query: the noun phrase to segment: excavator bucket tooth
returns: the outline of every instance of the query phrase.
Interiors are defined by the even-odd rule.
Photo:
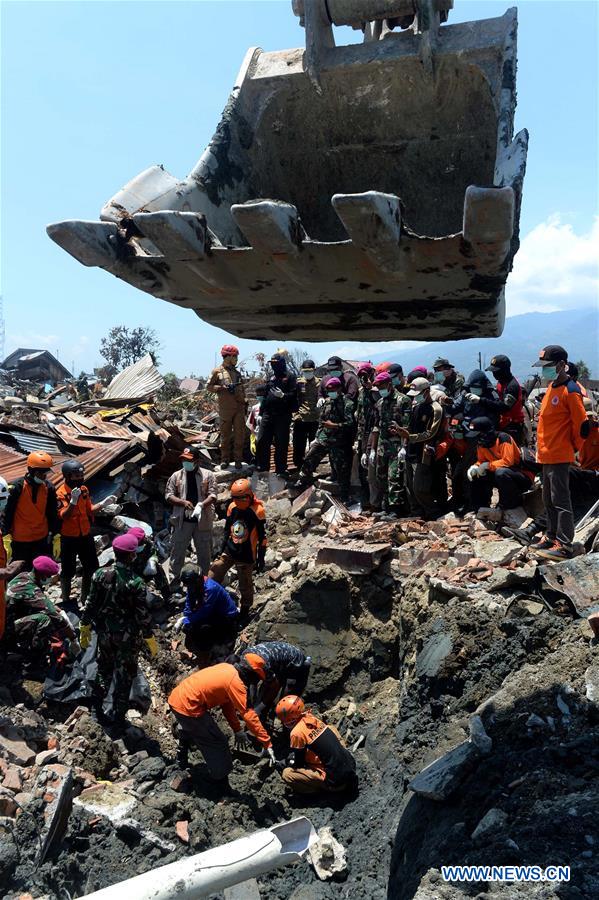
[[[306,50],[248,51],[215,135],[191,173],[180,181],[157,165],[144,170],[103,206],[99,223],[68,222],[48,227],[50,236],[85,265],[98,265],[151,294],[195,311],[199,317],[240,337],[311,340],[445,340],[501,334],[505,310],[505,285],[519,245],[519,221],[528,137],[526,130],[515,135],[517,14],[513,8],[500,17],[445,26],[452,0],[294,0],[294,7],[306,28]],[[336,47],[332,25],[358,26],[364,20],[365,43]]]

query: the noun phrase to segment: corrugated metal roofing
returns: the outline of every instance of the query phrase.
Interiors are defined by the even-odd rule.
[[[149,353],[116,376],[110,384],[104,394],[103,399],[113,400],[138,399],[150,396],[160,391],[164,384],[164,379],[155,366]]]
[[[51,453],[53,455],[60,453],[60,448],[56,441],[53,437],[40,432],[29,431],[18,429],[12,426],[4,426],[0,428],[0,443],[6,445],[13,446],[13,441],[25,453],[29,453],[36,450],[40,450]]]
[[[88,482],[105,468],[112,468],[119,457],[129,455],[139,450],[139,445],[133,441],[113,441],[108,444],[87,451],[76,458],[84,464],[85,470],[85,477]],[[0,475],[6,479],[9,483],[26,474],[27,468],[27,455],[16,453],[4,447],[0,447]],[[64,481],[61,471],[62,464],[68,457],[59,455],[53,456],[54,466],[49,477],[50,482],[57,488]]]

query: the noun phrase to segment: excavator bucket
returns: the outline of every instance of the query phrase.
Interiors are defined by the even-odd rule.
[[[65,221],[48,226],[48,235],[84,265],[101,267],[150,294],[194,311],[202,319],[242,338],[324,340],[452,339],[501,334],[504,316],[504,286],[519,244],[518,225],[528,137],[525,130],[512,137],[516,95],[516,9],[509,9],[502,17],[454,25],[441,25],[453,0],[390,0],[328,0],[324,22],[321,0],[293,0],[306,28],[306,50],[248,51],[216,133],[193,171],[182,182],[155,165],[134,178],[105,205],[98,221]],[[365,42],[335,47],[331,24],[356,24],[362,20]],[[335,10],[347,13],[345,22],[334,19]],[[432,9],[436,22],[425,19]]]

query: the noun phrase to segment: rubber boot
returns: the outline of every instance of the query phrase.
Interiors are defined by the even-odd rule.
[[[61,593],[61,599],[64,604],[68,604],[70,601],[71,590],[72,580],[68,578],[61,577],[60,581]]]
[[[543,529],[534,521],[524,528],[515,529],[509,528],[503,528],[501,533],[505,536],[510,537],[514,539],[524,546],[530,545],[534,538]]]

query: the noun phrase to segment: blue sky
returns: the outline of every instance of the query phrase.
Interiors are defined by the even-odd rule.
[[[100,364],[99,340],[113,324],[155,327],[162,341],[162,368],[182,374],[207,372],[227,335],[187,312],[141,292],[98,269],[84,268],[47,238],[45,225],[68,218],[97,219],[103,203],[131,178],[155,162],[181,178],[191,169],[211,137],[247,48],[255,44],[268,51],[302,45],[305,36],[287,0],[232,2],[27,2],[2,0],[2,85],[1,286],[6,324],[6,353],[18,346],[47,347],[77,371]],[[508,289],[508,313],[581,307],[596,302],[598,281],[597,162],[598,8],[596,2],[550,2],[527,0],[519,4],[519,54],[517,128],[528,127],[531,137],[521,222],[522,245]],[[510,4],[458,0],[449,22],[501,15]],[[340,344],[303,345],[320,360],[336,350],[353,359],[386,350],[386,344]],[[261,349],[270,352],[276,344],[237,340],[244,358]],[[348,28],[337,34],[338,44],[357,39]]]

